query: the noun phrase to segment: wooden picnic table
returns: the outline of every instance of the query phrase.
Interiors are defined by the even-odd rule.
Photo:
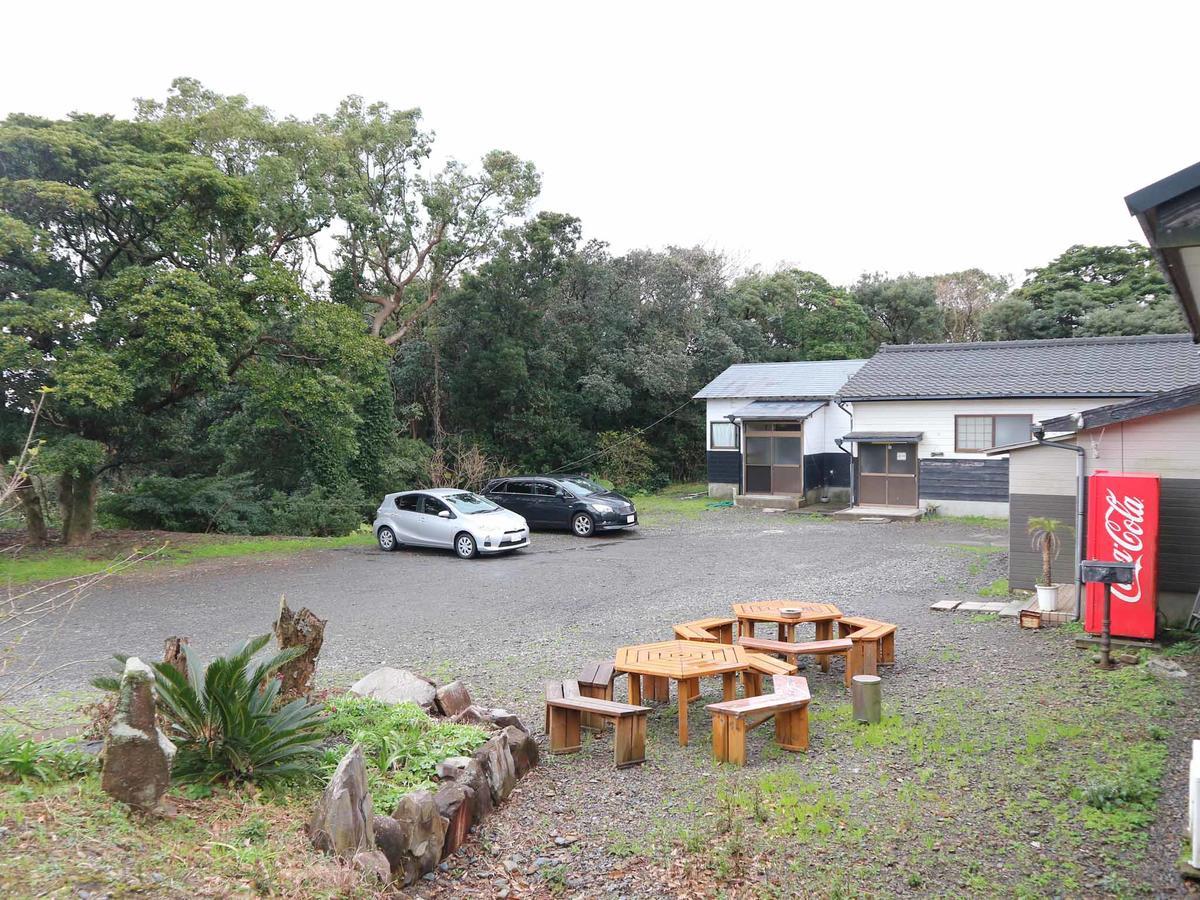
[[[757,690],[763,674],[790,674],[796,670],[795,666],[735,645],[681,640],[671,640],[619,648],[616,654],[615,669],[628,675],[630,705],[642,705],[642,676],[648,678],[651,698],[664,700],[668,698],[667,686],[671,680],[677,681],[679,742],[682,747],[688,744],[688,705],[699,698],[699,678],[720,675],[723,679],[723,700],[736,699],[737,674],[741,672],[753,673],[757,677],[744,679],[748,690]]]
[[[733,612],[738,621],[738,636],[754,637],[754,627],[759,622],[777,623],[777,637],[778,641],[795,642],[796,624],[814,622],[817,641],[831,640],[833,636],[833,624],[844,615],[835,604],[792,600],[762,600],[733,604]],[[823,672],[829,671],[829,657],[821,657],[820,667]],[[783,609],[798,609],[799,613],[782,613]]]

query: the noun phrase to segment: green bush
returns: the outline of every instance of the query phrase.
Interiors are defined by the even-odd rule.
[[[651,449],[637,431],[610,431],[601,433],[597,440],[599,454],[597,464],[598,473],[604,478],[612,482],[619,492],[628,493],[650,492],[665,486],[668,479],[657,476]]]
[[[339,491],[332,491],[320,486],[313,487],[304,492],[296,492],[290,495],[276,492],[268,503],[268,509],[271,533],[288,535],[337,536],[351,533],[363,523],[363,498],[356,486],[351,485]]]
[[[370,789],[376,810],[385,814],[391,811],[403,793],[431,784],[438,762],[450,756],[467,755],[487,740],[487,732],[479,727],[431,719],[421,708],[412,703],[390,704],[367,698],[345,697],[328,703],[324,729],[330,737],[346,744],[361,744],[367,764]],[[326,750],[323,767],[331,772],[345,753],[345,745]]]
[[[0,729],[0,777],[7,781],[32,781],[51,783],[77,777],[96,769],[97,760],[94,756],[72,748],[60,742],[39,742],[20,736],[12,729]]]
[[[271,782],[315,773],[320,750],[320,708],[299,699],[275,709],[281,684],[273,673],[302,652],[300,648],[287,649],[256,665],[252,658],[269,643],[270,634],[248,640],[223,657],[216,657],[203,671],[189,655],[187,677],[168,664],[156,663],[156,689],[161,711],[170,724],[170,736],[178,748],[172,776],[182,783],[211,784],[217,782]]]
[[[187,532],[218,532],[232,534],[265,534],[268,528],[266,512],[248,473],[231,476],[195,476],[175,477],[154,475],[139,479],[128,492],[107,494],[99,500],[99,513],[135,528]]]

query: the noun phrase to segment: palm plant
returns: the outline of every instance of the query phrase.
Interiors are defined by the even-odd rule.
[[[1060,534],[1064,529],[1063,523],[1056,519],[1044,517],[1031,517],[1028,522],[1028,532],[1032,538],[1032,549],[1042,554],[1042,579],[1041,584],[1048,587],[1052,585],[1052,560],[1058,556],[1061,549],[1061,541]]]
[[[304,651],[302,647],[285,650],[256,665],[251,659],[271,640],[269,634],[247,640],[226,655],[213,660],[202,670],[190,655],[186,676],[169,664],[156,662],[156,690],[162,712],[170,724],[170,736],[178,748],[172,776],[180,782],[206,783],[275,780],[311,772],[316,765],[321,738],[318,732],[320,709],[300,698],[276,709],[281,682],[272,676],[281,667]]]

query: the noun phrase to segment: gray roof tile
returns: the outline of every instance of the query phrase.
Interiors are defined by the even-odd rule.
[[[694,399],[748,398],[795,399],[825,399],[834,396],[850,377],[865,364],[867,360],[832,360],[745,364],[737,364],[729,367],[695,395]]]
[[[1187,335],[1152,335],[1148,336],[1083,338],[948,344],[885,345],[850,378],[838,394],[841,400],[1087,396],[1137,396],[1200,383],[1200,350]]]

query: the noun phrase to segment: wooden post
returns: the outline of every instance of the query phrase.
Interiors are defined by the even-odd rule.
[[[881,680],[878,676],[870,675],[855,675],[852,680],[852,695],[853,717],[856,722],[871,724],[878,724],[881,717]]]

